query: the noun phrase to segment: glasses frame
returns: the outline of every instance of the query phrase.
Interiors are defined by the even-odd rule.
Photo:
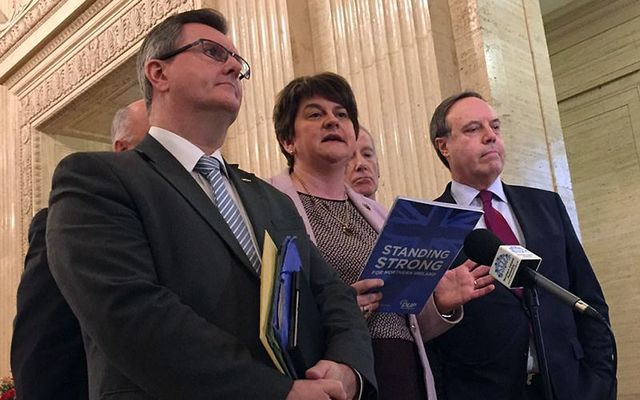
[[[227,61],[229,57],[232,57],[240,63],[242,67],[238,77],[239,80],[245,79],[249,80],[251,75],[251,69],[249,64],[246,60],[236,53],[231,51],[219,43],[208,39],[201,38],[195,41],[155,58],[162,61],[166,60],[194,47],[201,45],[202,47],[202,54],[216,61],[223,63]],[[204,51],[204,44],[209,43],[218,46],[224,50],[226,55],[223,60],[218,59]]]

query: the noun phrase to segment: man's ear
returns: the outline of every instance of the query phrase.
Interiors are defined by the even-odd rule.
[[[128,146],[126,142],[122,140],[118,139],[113,144],[113,150],[116,152],[120,152],[128,150]]]
[[[443,157],[447,158],[448,156],[448,150],[447,146],[448,142],[448,137],[436,137],[435,140],[436,147],[439,152]]]
[[[167,66],[167,64],[161,60],[151,59],[146,62],[144,68],[146,78],[148,79],[155,90],[161,91],[165,91],[168,87],[168,82],[165,70]]]

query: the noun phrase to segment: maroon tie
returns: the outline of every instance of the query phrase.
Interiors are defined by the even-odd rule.
[[[496,235],[504,244],[511,245],[519,245],[519,241],[511,229],[504,217],[493,207],[491,201],[494,193],[484,190],[479,193],[482,202],[484,214],[485,223],[488,229]],[[523,288],[511,288],[511,290],[521,301],[523,298]]]
[[[482,203],[484,214],[485,223],[488,229],[492,232],[506,245],[519,245],[519,241],[511,229],[504,217],[493,207],[491,202],[493,194],[489,191],[484,190],[479,193]]]

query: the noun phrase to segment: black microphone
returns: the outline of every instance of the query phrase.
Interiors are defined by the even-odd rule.
[[[490,275],[505,286],[510,288],[523,286],[529,288],[539,287],[551,294],[577,311],[606,323],[604,317],[596,310],[578,297],[537,272],[541,258],[521,246],[505,245],[491,232],[485,229],[478,229],[473,231],[465,238],[464,245],[465,254],[474,262],[484,265],[491,266]]]

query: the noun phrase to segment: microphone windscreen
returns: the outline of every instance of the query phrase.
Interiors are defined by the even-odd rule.
[[[464,244],[464,251],[467,257],[473,261],[480,264],[491,266],[500,246],[503,244],[500,239],[487,229],[476,229],[469,233],[465,239]]]

